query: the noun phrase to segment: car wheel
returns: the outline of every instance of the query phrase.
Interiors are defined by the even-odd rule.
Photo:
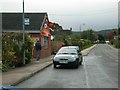
[[[79,64],[82,65],[82,61],[80,61]]]
[[[54,64],[54,68],[56,68],[56,64]]]
[[[83,58],[80,59],[82,60],[78,63],[81,65],[82,65]]]
[[[80,62],[76,63],[75,68],[78,68],[79,67],[79,63]]]
[[[75,64],[75,68],[78,68],[79,67],[78,63],[76,66]]]

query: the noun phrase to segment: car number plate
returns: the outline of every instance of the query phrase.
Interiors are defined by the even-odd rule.
[[[69,62],[65,61],[60,61],[60,63],[64,63],[67,64]]]

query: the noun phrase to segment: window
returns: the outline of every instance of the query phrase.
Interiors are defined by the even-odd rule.
[[[24,24],[26,25],[30,25],[30,22],[29,18],[24,18]]]
[[[44,39],[44,48],[47,48],[48,46],[48,37],[45,36]]]

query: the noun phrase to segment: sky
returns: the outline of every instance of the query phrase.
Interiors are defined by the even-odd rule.
[[[49,21],[56,23],[57,23],[63,27],[63,29],[69,29],[71,28],[75,31],[80,31],[80,27],[81,27],[81,31],[87,30],[88,29],[92,29],[96,31],[102,30],[109,29],[117,28],[118,24],[118,3],[120,0],[24,0],[25,4],[25,12],[39,12],[39,13],[43,12],[47,12],[49,19]],[[22,12],[23,9],[22,4],[23,0],[0,0],[0,12]]]

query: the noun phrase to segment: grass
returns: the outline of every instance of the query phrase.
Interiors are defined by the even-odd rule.
[[[95,44],[90,44],[83,46],[83,48],[81,49],[85,49],[90,47],[94,45]]]

